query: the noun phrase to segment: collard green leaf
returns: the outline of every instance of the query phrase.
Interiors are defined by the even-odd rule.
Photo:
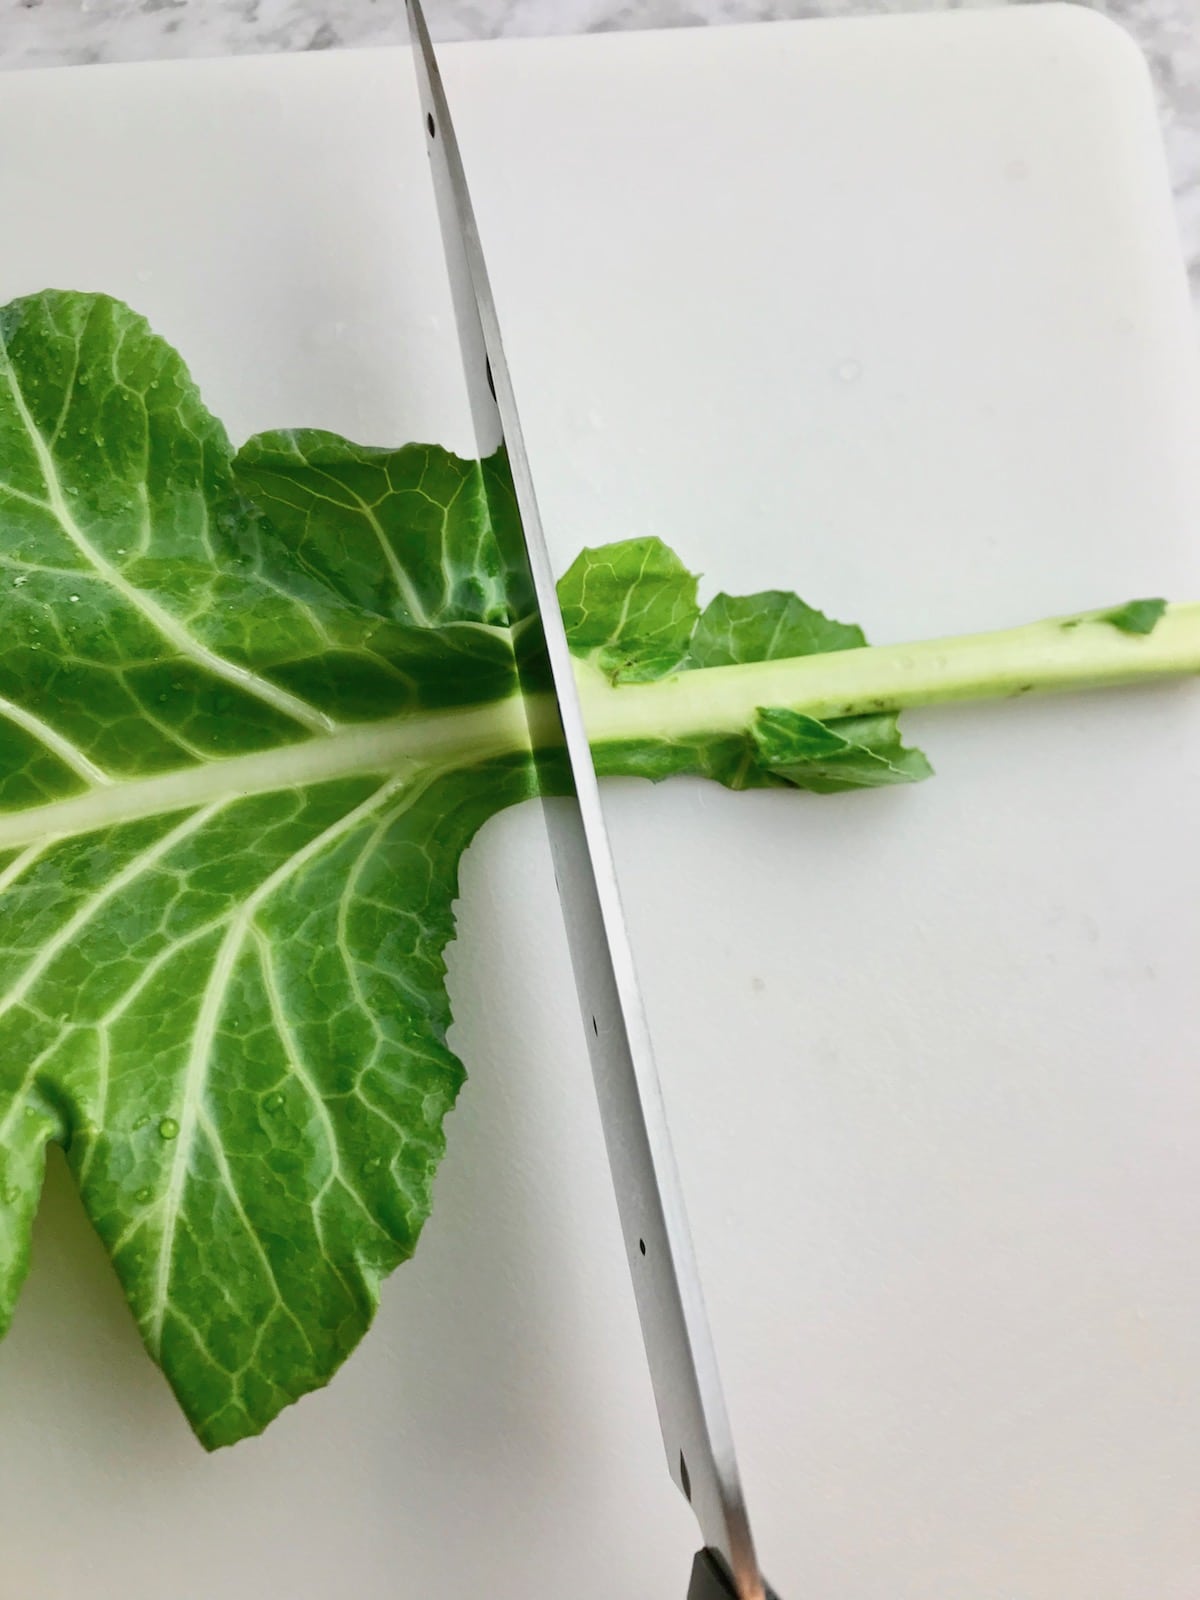
[[[689,651],[699,610],[696,600],[697,578],[684,567],[678,556],[656,537],[619,542],[600,549],[584,549],[559,582],[559,600],[572,651],[593,662],[612,683],[653,681],[680,666]]]
[[[902,746],[896,716],[885,715],[833,719],[829,723],[786,708],[760,711],[751,731],[759,763],[794,786],[817,793],[832,793],[858,788],[872,788],[917,781],[931,775],[929,763],[920,751]]]
[[[310,429],[257,435],[240,449],[235,464],[236,481],[269,518],[274,532],[305,568],[361,609],[424,629],[453,622],[507,623],[505,576],[490,525],[479,466],[434,447],[412,445],[396,450],[359,446],[331,433]]]
[[[1135,635],[1149,635],[1161,619],[1166,609],[1166,600],[1159,598],[1132,600],[1101,614],[1100,619],[1123,632]]]
[[[0,516],[5,624],[0,632],[0,871],[5,929],[0,955],[0,1327],[7,1323],[24,1272],[47,1140],[64,1144],[87,1210],[111,1255],[142,1333],[205,1444],[217,1446],[258,1430],[288,1401],[327,1380],[370,1322],[380,1279],[415,1247],[462,1068],[444,1044],[449,1017],[442,970],[461,853],[482,819],[531,791],[531,771],[508,722],[499,736],[478,707],[514,701],[511,642],[497,615],[497,559],[477,488],[479,468],[442,452],[344,453],[397,482],[417,464],[418,526],[390,516],[377,547],[376,597],[402,566],[424,615],[398,598],[370,606],[360,520],[332,518],[304,538],[280,537],[234,477],[232,450],[176,355],[125,307],[99,296],[46,294],[0,311]],[[294,506],[338,450],[318,436],[311,466],[294,435]],[[272,456],[260,440],[247,454],[257,473]],[[290,491],[276,464],[275,509]]]
[[[521,762],[407,783],[394,775],[364,774],[143,818],[23,852],[11,860],[6,923],[16,931],[0,968],[6,1089],[0,1136],[6,1159],[0,1283],[10,1299],[21,1279],[46,1140],[64,1142],[86,1208],[112,1258],[148,1348],[163,1365],[197,1433],[210,1448],[258,1431],[288,1402],[326,1380],[358,1341],[375,1308],[379,1280],[412,1251],[430,1206],[431,1181],[443,1148],[441,1125],[464,1075],[444,1042],[449,1016],[441,954],[451,935],[458,859],[482,819],[531,788]]]
[[[863,647],[867,642],[860,626],[836,622],[803,602],[794,594],[782,591],[769,591],[748,596],[717,595],[700,616],[689,649],[691,665],[702,668],[809,655]]]
[[[788,787],[824,793],[918,781],[932,773],[925,756],[902,745],[894,714],[820,720],[787,708],[766,707],[743,729],[694,730],[687,738],[632,739],[605,743],[594,751],[600,773],[635,773],[653,780],[682,775],[702,776],[733,789]],[[866,640],[860,627],[828,618],[788,591],[768,591],[746,596],[717,595],[697,618],[685,651],[673,650],[675,670],[687,671],[722,668],[864,648]],[[633,540],[614,547],[608,565],[609,549],[585,552],[567,577],[598,568],[609,575],[591,591],[598,598],[586,615],[586,632],[579,621],[582,610],[563,604],[571,647],[586,655],[596,639],[613,635],[625,617],[618,574],[654,571],[664,565],[658,540]],[[655,669],[642,676],[657,679],[672,669],[652,658]]]
[[[285,1404],[327,1381],[370,1324],[381,1278],[412,1252],[431,1204],[431,1186],[463,1068],[445,1044],[449,1017],[443,965],[462,852],[485,819],[536,791],[526,709],[517,690],[506,597],[519,532],[504,457],[467,463],[436,447],[368,448],[315,430],[259,435],[236,454],[174,351],[128,308],[104,296],[48,292],[0,307],[0,1333],[8,1324],[25,1271],[48,1142],[60,1142],[142,1332],[200,1438],[211,1448],[259,1431]],[[636,695],[712,666],[860,646],[862,636],[782,593],[716,601],[699,617],[695,579],[659,540],[634,540],[581,555],[560,586],[572,651],[607,693]],[[886,717],[830,721],[750,706],[743,726],[629,733],[598,746],[603,772],[701,774],[731,786],[837,788],[900,781],[924,772]]]

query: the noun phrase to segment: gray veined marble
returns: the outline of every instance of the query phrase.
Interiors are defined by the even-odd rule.
[[[400,0],[0,0],[0,67],[11,67],[321,48],[391,42],[404,37]],[[441,40],[708,24],[868,12],[943,9],[978,0],[425,0],[432,31]],[[1184,245],[1197,304],[1200,310],[1200,0],[1090,0],[1093,5],[1123,24],[1137,38],[1154,72]]]

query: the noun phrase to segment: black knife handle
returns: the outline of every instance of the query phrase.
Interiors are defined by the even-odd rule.
[[[737,1595],[726,1574],[723,1563],[709,1549],[703,1549],[696,1554],[693,1566],[687,1600],[737,1600]],[[764,1585],[766,1600],[778,1600],[776,1594],[768,1585]]]

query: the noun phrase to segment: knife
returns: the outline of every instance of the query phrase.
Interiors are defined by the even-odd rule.
[[[551,697],[557,713],[552,725],[529,728],[543,789],[557,797],[544,814],[617,1203],[669,1469],[696,1516],[705,1545],[694,1560],[687,1600],[775,1600],[760,1574],[669,1130],[573,670],[493,297],[458,146],[420,0],[406,0],[424,126],[463,363],[488,506],[508,575],[506,593],[525,705]]]

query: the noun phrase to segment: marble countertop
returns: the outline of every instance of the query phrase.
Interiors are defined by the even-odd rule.
[[[391,0],[0,0],[0,68],[339,47],[397,42],[405,36],[401,5]],[[977,0],[425,0],[432,33],[441,40],[710,24],[867,12],[942,9],[973,3]],[[1093,5],[1124,25],[1140,43],[1155,77],[1182,237],[1197,308],[1200,314],[1200,0],[1092,0]]]

